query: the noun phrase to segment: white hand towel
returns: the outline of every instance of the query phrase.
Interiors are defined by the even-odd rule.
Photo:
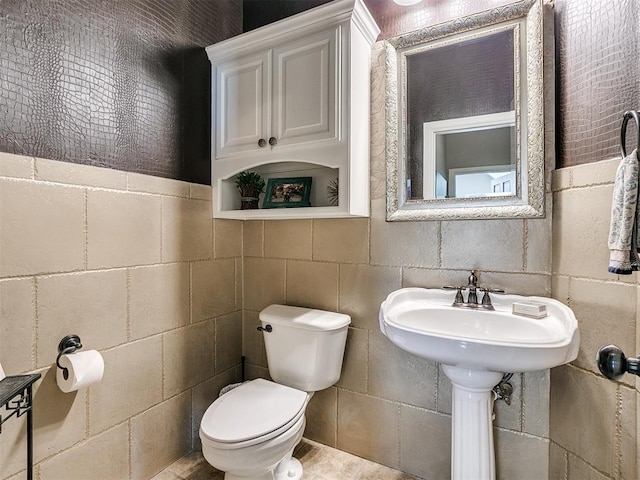
[[[637,251],[637,230],[640,224],[638,220],[638,176],[640,172],[638,153],[637,149],[621,160],[616,173],[612,203],[611,220],[608,244],[610,252],[609,272],[617,274],[630,274],[635,270],[640,269]]]

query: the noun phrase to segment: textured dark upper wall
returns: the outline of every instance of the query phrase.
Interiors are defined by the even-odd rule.
[[[242,32],[243,0],[0,0],[0,151],[94,165],[204,183],[210,183],[210,69],[203,47]],[[617,155],[621,114],[628,109],[640,109],[640,1],[604,2],[600,0],[556,0],[556,121],[558,167],[597,161]],[[390,0],[364,0],[382,30],[381,39],[466,15],[509,1],[483,0],[426,0],[413,7],[399,7]],[[252,29],[321,4],[327,0],[245,0],[246,29]],[[636,142],[629,128],[629,150]]]
[[[556,167],[560,167],[592,162],[611,158],[619,155],[619,135],[623,112],[630,109],[640,110],[640,0],[611,1],[595,0],[555,0],[556,70]],[[379,39],[386,38],[482,11],[503,4],[511,3],[511,0],[424,0],[415,6],[401,7],[388,0],[364,0],[382,31]],[[259,27],[261,15],[251,5],[276,5],[289,3],[289,0],[245,0],[245,22]],[[628,152],[636,146],[635,126],[628,128]],[[300,10],[306,2],[311,9],[318,0],[290,0]]]
[[[241,33],[242,17],[242,0],[117,0],[0,0],[0,151],[105,167],[203,183],[210,183],[210,66],[203,47]]]

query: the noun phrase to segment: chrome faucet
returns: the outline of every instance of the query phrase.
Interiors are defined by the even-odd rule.
[[[466,286],[461,286],[457,287],[453,286],[443,286],[444,289],[456,289],[456,295],[453,303],[452,304],[453,307],[480,308],[487,310],[494,310],[489,293],[506,293],[501,289],[492,289],[478,286],[478,278],[474,269],[472,270],[468,278],[468,282]],[[477,293],[478,289],[483,295],[480,304],[478,302]],[[468,289],[467,301],[464,300],[463,291]]]

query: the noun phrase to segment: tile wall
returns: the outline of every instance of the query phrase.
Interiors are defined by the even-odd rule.
[[[268,376],[261,334],[257,331],[259,311],[271,303],[286,303],[343,312],[352,316],[342,377],[337,385],[315,395],[308,409],[306,437],[423,478],[434,479],[450,478],[450,384],[437,365],[404,352],[393,345],[378,331],[378,307],[388,293],[404,286],[438,287],[465,282],[471,269],[479,269],[481,283],[512,292],[548,296],[551,292],[551,219],[521,220],[406,222],[385,222],[384,93],[382,44],[377,43],[373,51],[371,178],[372,214],[371,219],[329,219],[246,222],[244,228],[244,348],[250,376]],[[515,393],[511,407],[499,402],[496,409],[496,441],[499,479],[539,480],[548,476],[549,428],[549,371],[513,377]]]
[[[638,273],[627,276],[613,275],[607,272],[608,260],[607,244],[613,183],[619,158],[554,171],[553,262],[552,296],[570,305],[578,317],[581,333],[581,346],[577,360],[570,365],[551,370],[551,478],[567,480],[598,479],[638,479],[637,411],[640,404],[640,384],[633,375],[625,375],[617,382],[607,380],[599,374],[595,360],[598,349],[606,344],[617,344],[630,357],[640,351],[638,320]]]
[[[0,358],[7,375],[39,371],[44,378],[35,385],[34,412],[36,479],[99,479],[149,478],[197,445],[197,428],[201,416],[221,387],[240,378],[241,334],[242,223],[211,219],[210,187],[126,172],[0,153]],[[99,349],[106,363],[102,383],[67,395],[60,391],[55,382],[55,361],[59,339],[72,332],[80,336],[85,349]],[[26,458],[24,417],[5,422],[0,437],[0,479],[23,479]]]

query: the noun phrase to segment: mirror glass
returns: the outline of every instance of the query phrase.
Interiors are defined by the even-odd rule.
[[[538,0],[531,0],[499,8],[389,39],[386,46],[387,114],[387,220],[416,220],[450,218],[499,218],[544,216],[544,157],[542,3]]]

